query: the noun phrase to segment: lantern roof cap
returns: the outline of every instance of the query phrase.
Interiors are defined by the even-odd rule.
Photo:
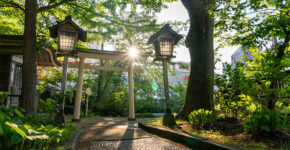
[[[80,40],[84,42],[86,41],[87,32],[85,31],[81,28],[74,22],[73,23],[72,18],[71,16],[67,16],[65,19],[65,20],[58,22],[56,22],[58,23],[54,25],[49,28],[50,32],[52,38],[56,38],[58,35],[58,30],[61,25],[68,23],[70,24],[77,30],[79,39]]]
[[[175,38],[174,43],[175,46],[183,37],[184,36],[179,34],[171,28],[169,24],[165,24],[161,29],[150,37],[148,43],[149,44],[155,43],[158,39],[158,38],[161,34],[166,32],[170,34]]]

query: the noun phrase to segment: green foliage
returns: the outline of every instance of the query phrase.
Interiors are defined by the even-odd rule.
[[[47,124],[54,121],[49,122],[43,121],[47,119],[37,116],[38,115],[33,115],[25,117],[19,117],[23,115],[20,108],[13,108],[1,107],[0,112],[0,149],[44,149],[44,150],[62,145],[67,141],[70,136],[74,134],[75,128],[74,124],[68,124],[61,128],[57,127],[52,124]]]
[[[185,100],[187,87],[186,85],[188,84],[184,81],[183,82],[176,84],[173,88],[171,85],[170,90],[170,103],[172,112],[179,112],[183,105]]]
[[[96,101],[96,97],[98,93],[98,88],[99,76],[96,75],[95,72],[85,72],[84,88],[91,88],[92,92],[92,96],[89,97],[89,112],[103,116],[126,116],[128,113],[128,97],[127,82],[127,78],[126,74],[121,73],[117,72],[112,72],[102,71],[102,86],[101,101]],[[156,78],[162,76],[162,72],[161,63],[153,64],[148,63],[146,66],[147,71],[142,74],[134,74],[134,87],[135,109],[136,113],[165,113],[165,103],[163,85],[163,78]],[[174,87],[170,84],[170,92],[171,98],[170,100],[172,111],[178,112],[182,106],[184,101],[186,91],[186,87],[184,81]],[[152,89],[152,84],[155,84],[157,90]],[[174,64],[170,64],[169,68],[174,68]],[[185,63],[179,63],[179,65],[188,65]],[[159,99],[156,99],[157,95]]]
[[[221,39],[220,44],[229,43],[232,45],[241,45],[247,48],[251,47],[254,48],[259,48],[266,47],[267,43],[271,41],[273,37],[284,38],[289,36],[289,0],[272,0],[274,1],[264,0],[241,1],[239,0],[217,0],[213,10],[211,10],[215,17],[216,22],[215,23],[215,36]]]
[[[206,127],[210,127],[210,126],[213,122],[217,120],[217,115],[211,111],[202,109],[198,109],[200,110],[196,110],[190,113],[190,115],[188,116],[190,123],[195,124],[196,124],[201,127],[206,128]]]
[[[23,112],[24,114],[24,109],[20,107],[14,107],[16,106],[12,107],[0,106],[0,112],[2,112],[6,114],[7,116],[12,117],[14,118],[12,119],[16,119],[14,120],[18,122],[16,123],[21,122],[21,119],[25,118],[24,117]]]
[[[236,68],[233,69],[231,65],[227,63],[223,63],[223,74],[221,75],[216,75],[215,78],[215,82],[219,89],[219,90],[216,94],[216,100],[220,105],[220,109],[225,112],[228,116],[228,118],[230,114],[234,114],[236,118],[237,117],[243,113],[246,109],[253,101],[251,97],[248,96],[248,94],[252,94],[252,95],[257,93],[257,90],[252,87],[251,85],[253,84],[251,80],[246,79],[246,76],[241,69],[244,65],[245,64],[238,63]]]
[[[39,99],[39,101],[38,112],[41,113],[47,113],[52,115],[53,114],[57,113],[58,111],[58,103],[54,100],[50,98],[49,98],[45,100]]]
[[[76,130],[76,128],[74,124],[70,123],[69,123],[65,125],[63,130],[60,142],[63,144],[72,136],[73,136],[73,135]]]
[[[34,115],[30,115],[24,116],[26,117],[22,120],[26,123],[36,125],[34,126],[49,125],[47,124],[58,125],[55,122],[53,117],[51,116],[40,115],[32,114]]]
[[[274,133],[277,126],[280,125],[280,114],[278,111],[274,110],[262,109],[264,110],[260,110],[256,111],[248,117],[247,117],[243,123],[242,123],[246,130],[254,134],[259,134],[263,132]]]
[[[62,79],[62,70],[60,68],[54,67],[46,67],[44,68],[38,68],[38,74],[41,85],[38,86],[39,91],[41,89],[42,89],[47,86],[52,86],[61,88],[60,87]],[[67,83],[76,83],[77,79],[77,73],[75,69],[72,69],[72,72],[68,72],[67,75]],[[66,87],[69,88],[73,88],[71,87]],[[49,74],[46,73],[49,72]]]
[[[9,93],[7,92],[0,92],[0,105],[4,105],[5,100],[7,97]]]
[[[237,0],[217,0],[211,11],[214,15],[216,21],[214,26],[215,28],[215,36],[219,41],[219,47],[222,47],[226,45],[241,45],[245,49],[250,50],[255,58],[249,65],[247,68],[247,78],[257,82],[257,88],[262,88],[265,94],[267,101],[265,102],[268,108],[273,110],[279,94],[283,90],[278,90],[278,83],[282,79],[283,82],[285,78],[289,78],[285,72],[286,68],[289,67],[289,54],[290,32],[289,28],[290,24],[289,21],[290,17],[289,12],[289,0],[272,0],[274,1],[264,0],[243,1]],[[277,41],[278,38],[281,41]],[[281,85],[284,83],[279,83]]]
[[[154,114],[150,113],[137,113],[135,117],[138,118],[152,118],[156,117]]]
[[[256,97],[257,100],[260,96],[266,96],[264,97],[268,100],[260,103],[265,106],[269,103],[268,102],[276,98],[279,101],[283,103],[283,105],[288,105],[289,101],[288,99],[282,98],[278,99],[281,95],[285,96],[289,95],[290,88],[288,82],[289,84],[290,78],[288,74],[287,76],[286,69],[290,66],[288,61],[287,63],[287,58],[282,58],[280,64],[277,66],[276,62],[278,61],[275,55],[272,51],[262,51],[264,52],[259,52],[258,56],[256,52],[253,52],[255,59],[253,60],[246,60],[249,65],[244,68],[247,80],[257,81],[253,84],[257,89],[261,89],[262,90],[258,90],[258,95],[259,96],[251,95]],[[276,83],[275,82],[279,84],[280,88],[273,88],[273,83]]]

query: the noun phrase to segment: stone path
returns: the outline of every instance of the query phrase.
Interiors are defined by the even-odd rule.
[[[77,127],[82,130],[82,134],[80,136],[76,148],[78,150],[187,150],[188,148],[148,133],[138,127],[137,122],[131,121],[127,122],[127,118],[110,118],[99,117],[97,118],[93,118],[83,119],[81,122],[77,123]]]

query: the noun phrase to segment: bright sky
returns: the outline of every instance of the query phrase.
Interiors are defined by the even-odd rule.
[[[177,20],[178,21],[185,21],[189,19],[188,13],[180,1],[176,2],[170,3],[168,5],[168,8],[161,11],[158,15],[158,23],[162,23],[170,20],[171,21]],[[172,60],[175,61],[184,61],[189,62],[190,60],[189,53],[187,48],[182,46],[174,49],[176,52],[176,58]],[[238,47],[225,47],[219,51],[219,54],[222,54],[221,60],[224,62],[231,62],[231,56],[235,50],[237,50]],[[216,68],[218,69],[214,70],[218,73],[221,73],[222,66],[221,64],[217,64]],[[188,33],[179,33],[185,35]],[[217,43],[214,43],[215,46],[217,46]]]

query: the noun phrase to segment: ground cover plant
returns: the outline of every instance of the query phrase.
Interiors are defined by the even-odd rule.
[[[70,136],[74,135],[75,128],[74,124],[70,124],[62,125],[57,124],[50,118],[45,119],[36,115],[30,116],[23,116],[24,109],[17,107],[11,107],[9,108],[2,106],[0,108],[0,149],[21,149],[19,150],[26,149],[50,149],[58,147],[63,146]]]

